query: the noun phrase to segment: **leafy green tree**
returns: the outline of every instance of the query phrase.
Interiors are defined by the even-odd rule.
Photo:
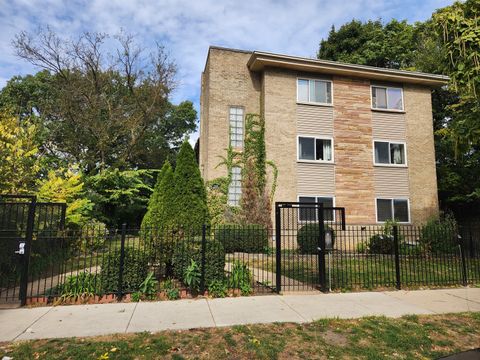
[[[37,127],[26,118],[21,125],[18,118],[13,116],[6,111],[0,111],[0,192],[5,193],[21,194],[31,193],[34,188],[37,177],[42,168],[42,160],[38,145],[35,141],[37,137]]]
[[[318,53],[318,58],[351,63],[390,68],[407,68],[412,66],[417,43],[416,39],[418,35],[415,25],[408,24],[406,21],[399,21],[394,19],[384,25],[380,20],[363,22],[356,20],[350,22],[343,25],[337,31],[333,25],[327,39],[323,39],[320,43],[320,47]]]
[[[134,42],[133,36],[122,33],[112,39],[105,34],[85,33],[75,39],[65,39],[47,28],[35,34],[19,33],[13,41],[16,54],[34,65],[47,71],[33,77],[17,78],[10,83],[0,97],[0,103],[13,104],[20,113],[38,112],[44,121],[48,136],[44,145],[62,158],[79,164],[85,174],[96,173],[108,167],[129,168],[159,168],[165,160],[174,154],[185,134],[195,130],[196,113],[191,102],[174,105],[169,102],[169,96],[175,85],[176,66],[169,60],[163,47],[159,46],[150,54]],[[107,52],[107,40],[113,51],[114,56]]]
[[[188,141],[184,141],[177,157],[177,162],[174,175],[175,198],[170,205],[175,208],[175,218],[174,216],[175,225],[189,231],[199,232],[201,229],[202,224],[210,224],[209,212],[207,205],[207,197],[205,185],[201,176],[200,172],[193,149]]]
[[[167,228],[172,225],[174,217],[173,207],[172,204],[176,201],[175,197],[174,174],[170,162],[166,161],[158,175],[156,184],[152,194],[151,194],[147,211],[142,221],[141,229],[152,228]]]
[[[72,170],[63,171],[61,170],[57,171],[51,170],[48,174],[47,178],[38,182],[37,198],[41,201],[67,203],[66,216],[66,224],[68,228],[79,228],[87,224],[91,217],[91,212],[93,208],[93,203],[84,196],[84,185],[81,174]]]
[[[94,203],[93,216],[110,227],[118,227],[125,223],[132,228],[140,225],[142,219],[146,211],[149,198],[152,191],[152,172],[148,170],[128,170],[122,171],[118,169],[107,169],[97,174],[85,177],[85,182],[86,196]]]

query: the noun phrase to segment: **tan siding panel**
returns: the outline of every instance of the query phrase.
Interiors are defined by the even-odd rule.
[[[334,164],[323,164],[303,163],[299,162],[297,166],[297,187],[298,195],[335,195],[335,181]]]
[[[374,139],[399,140],[406,140],[406,123],[405,114],[401,113],[382,112],[372,111],[372,127],[373,135]]]
[[[297,104],[297,131],[299,135],[333,136],[333,107],[308,105]]]
[[[375,189],[376,197],[409,197],[409,187],[408,168],[382,167],[375,167],[374,170],[375,185]]]

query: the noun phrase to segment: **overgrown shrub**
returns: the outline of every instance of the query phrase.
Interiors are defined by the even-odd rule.
[[[246,225],[228,224],[220,225],[215,229],[215,239],[221,242],[224,248],[226,253],[240,252],[251,253],[264,253],[268,247],[268,234],[267,230],[263,225],[251,224]]]
[[[302,226],[298,232],[297,237],[297,242],[300,254],[318,254],[318,245],[320,230],[320,225],[317,223],[310,223]],[[332,242],[335,238],[335,233],[330,227],[325,225],[325,231],[332,231]]]
[[[394,239],[393,235],[381,234],[376,234],[370,237],[368,246],[368,250],[370,254],[394,254]]]
[[[457,231],[457,226],[456,221],[452,215],[448,214],[442,218],[433,218],[427,221],[427,222],[421,229],[421,235],[419,241],[424,251],[435,253],[453,253],[457,251],[458,244]]]
[[[176,277],[181,280],[184,281],[185,272],[192,260],[201,267],[202,262],[201,245],[201,239],[195,239],[193,240],[186,240],[180,241],[176,244],[173,255],[173,272]],[[224,278],[225,257],[225,252],[221,243],[216,240],[206,240],[205,263],[205,284],[207,285],[216,280],[220,280]]]
[[[371,254],[394,254],[395,250],[393,231],[394,226],[398,226],[397,222],[393,220],[389,220],[385,222],[385,223],[381,231],[381,233],[371,236],[368,242],[368,252]],[[397,234],[399,244],[403,242],[403,237],[401,234]]]
[[[137,248],[125,247],[125,253],[123,271],[123,291],[128,292],[133,292],[138,290],[148,274],[148,256],[142,251]],[[110,293],[118,291],[118,287],[120,267],[120,250],[109,254],[104,257],[101,267],[100,278],[103,291],[107,293]]]

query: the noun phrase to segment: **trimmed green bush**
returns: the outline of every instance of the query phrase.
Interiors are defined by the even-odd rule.
[[[188,240],[180,241],[176,244],[173,255],[173,272],[175,277],[184,281],[184,277],[186,270],[191,263],[191,259],[201,268],[202,261],[201,246],[201,239]],[[215,280],[223,280],[225,276],[224,274],[225,262],[225,252],[221,243],[216,240],[206,240],[205,265],[205,284],[206,286]]]
[[[371,254],[394,254],[394,239],[393,235],[381,234],[375,234],[369,238],[368,251]]]
[[[317,223],[310,223],[302,226],[298,232],[297,237],[297,242],[300,254],[318,254],[318,239],[320,232],[320,225]],[[325,231],[330,230],[332,231],[332,240],[336,239],[335,238],[335,233],[330,227],[325,225]]]
[[[224,224],[218,226],[215,230],[215,239],[221,242],[224,248],[226,253],[240,252],[251,253],[264,253],[268,247],[268,233],[266,229],[263,225],[253,224],[246,225],[228,224]]]
[[[126,246],[125,250],[123,280],[123,292],[131,292],[138,291],[142,283],[148,275],[148,256],[143,251]],[[100,277],[102,288],[105,293],[112,293],[118,291],[118,286],[120,266],[120,250],[109,254],[103,259],[101,268]]]
[[[174,186],[174,174],[170,163],[166,161],[158,175],[156,184],[153,192],[150,198],[147,211],[143,218],[141,226],[142,232],[147,234],[152,231],[152,228],[158,229],[159,228],[166,228],[173,225],[173,220],[175,216],[172,204],[176,198]]]
[[[194,151],[187,140],[182,145],[178,154],[174,177],[175,198],[171,202],[167,202],[168,206],[173,207],[175,215],[174,219],[176,227],[184,229],[188,232],[194,231],[197,235],[201,234],[203,224],[209,224],[209,213],[207,203],[207,193],[196,159]]]

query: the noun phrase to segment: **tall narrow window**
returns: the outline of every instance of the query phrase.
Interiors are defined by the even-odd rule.
[[[230,131],[230,143],[232,147],[237,148],[243,148],[243,108],[239,107],[230,107],[229,113]]]
[[[239,167],[232,167],[231,172],[231,181],[229,185],[228,192],[228,201],[229,205],[234,206],[239,206],[240,202],[241,192],[241,168]]]

